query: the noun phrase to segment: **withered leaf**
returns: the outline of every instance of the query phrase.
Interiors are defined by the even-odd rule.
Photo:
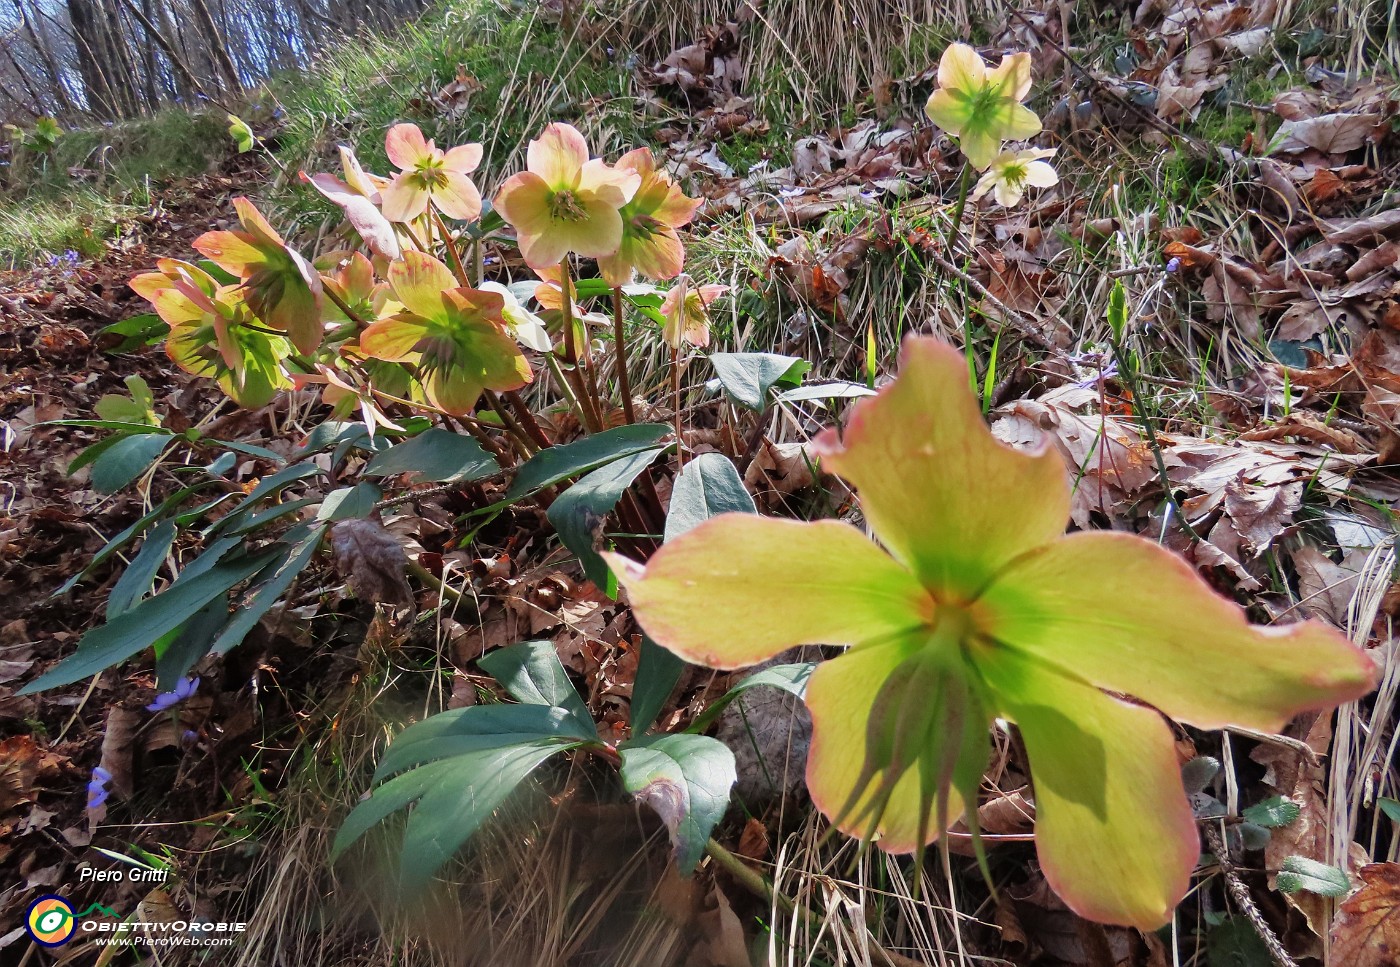
[[[413,608],[415,599],[405,577],[408,561],[402,546],[379,522],[371,519],[358,518],[339,521],[331,528],[331,544],[337,569],[358,598],[364,601]]]
[[[1400,863],[1377,863],[1363,867],[1357,872],[1364,885],[1341,904],[1331,930],[1333,962],[1351,967],[1390,967],[1400,961]]]

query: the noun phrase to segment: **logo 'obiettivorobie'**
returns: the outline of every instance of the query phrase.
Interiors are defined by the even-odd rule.
[[[76,918],[72,907],[64,897],[56,895],[46,895],[38,898],[29,907],[26,918],[26,924],[28,931],[35,942],[45,947],[57,947],[67,942],[74,935]]]

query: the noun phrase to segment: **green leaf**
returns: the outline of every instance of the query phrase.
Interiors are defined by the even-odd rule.
[[[170,333],[170,326],[155,313],[142,313],[104,327],[98,331],[98,336],[120,337],[117,343],[106,348],[107,353],[126,353],[161,342]]]
[[[725,391],[735,402],[755,411],[761,411],[768,405],[770,392],[776,388],[793,389],[799,385],[804,374],[811,368],[810,364],[800,358],[769,353],[713,353],[709,358]]]
[[[228,114],[228,133],[235,143],[238,153],[246,153],[252,150],[257,142],[254,133],[248,124],[236,115]]]
[[[94,407],[99,416],[105,420],[143,424],[150,426],[159,426],[160,422],[154,411],[154,398],[145,380],[138,375],[127,376],[124,382],[130,395],[109,394],[102,397]]]
[[[714,722],[725,707],[745,691],[754,687],[771,686],[790,692],[800,698],[804,696],[809,678],[817,666],[815,662],[774,665],[747,677],[734,686],[705,710],[686,731],[693,733],[702,732]]]
[[[212,600],[255,574],[274,557],[270,554],[260,554],[221,564],[189,580],[178,580],[163,592],[146,600],[83,636],[75,653],[26,686],[18,694],[29,694],[89,677],[133,656],[182,624]]]
[[[552,642],[543,639],[523,642],[493,651],[478,660],[478,665],[500,683],[512,697],[523,703],[558,707],[568,711],[579,724],[586,735],[597,736],[596,727],[586,705],[568,677]]]
[[[567,747],[551,741],[523,746],[514,746],[454,757],[394,779],[382,791],[398,783],[409,784],[407,800],[420,800],[406,825],[400,858],[400,890],[410,896],[424,888],[434,873],[441,868],[539,764]],[[394,790],[396,800],[405,798],[404,792]],[[365,807],[375,803],[373,795]]]
[[[1243,819],[1258,826],[1270,829],[1286,826],[1297,820],[1301,812],[1299,805],[1288,799],[1280,796],[1274,796],[1245,809],[1242,814]]]
[[[321,469],[313,463],[296,463],[263,478],[235,509],[205,530],[206,536],[236,528],[244,523],[258,502],[268,497],[276,495],[291,484],[322,473]]]
[[[571,744],[597,742],[597,733],[591,721],[583,727],[571,712],[564,708],[537,704],[498,704],[467,707],[437,714],[407,728],[395,738],[374,773],[374,782],[382,782],[391,776],[440,759],[477,751],[548,740]]]
[[[106,610],[106,618],[110,620],[134,607],[149,590],[177,535],[178,530],[173,520],[167,519],[160,522],[146,538],[140,550],[117,581],[109,595]]]
[[[1127,318],[1126,291],[1121,279],[1116,279],[1110,292],[1107,317],[1115,343],[1121,343],[1127,326]]]
[[[550,505],[547,516],[565,546],[579,557],[588,578],[601,587],[606,584],[610,571],[594,545],[606,516],[615,506],[627,488],[662,452],[662,448],[654,447],[614,461],[589,473],[572,486]]]
[[[363,482],[351,487],[338,488],[327,495],[317,515],[318,520],[329,522],[353,518],[365,518],[373,512],[375,504],[382,498],[382,491],[375,485],[367,482]]]
[[[670,506],[665,527],[665,540],[669,541],[714,516],[728,512],[756,513],[756,506],[732,462],[722,454],[712,452],[699,455],[686,464],[674,482]]]
[[[173,494],[154,509],[109,540],[94,556],[81,571],[69,578],[51,597],[58,597],[68,592],[96,568],[132,540],[143,533],[155,522],[162,518],[193,493],[213,485],[211,481],[181,489]]]
[[[632,424],[604,431],[567,444],[551,447],[535,454],[520,467],[513,483],[503,500],[508,503],[567,478],[573,477],[613,461],[659,447],[661,439],[672,431],[671,427],[661,424]]]
[[[686,663],[679,656],[655,643],[650,637],[643,635],[632,695],[630,714],[631,727],[634,736],[641,735],[654,723],[683,673]]]
[[[438,428],[432,428],[413,438],[376,453],[363,472],[371,476],[389,476],[412,472],[411,482],[433,482],[438,483],[482,480],[500,472],[500,467],[495,458],[470,437]]]
[[[621,776],[624,787],[639,800],[651,806],[661,818],[671,834],[677,868],[684,875],[689,875],[699,861],[714,827],[723,817],[736,776],[734,755],[724,744],[711,737],[686,734],[671,734],[635,739],[621,747]]]
[[[161,432],[135,434],[122,437],[102,452],[92,466],[91,481],[93,488],[102,493],[114,493],[134,481],[152,466],[171,441],[170,434]]]
[[[1207,938],[1206,967],[1273,967],[1274,961],[1266,945],[1253,926],[1244,917],[1230,919],[1210,931]]]
[[[1348,875],[1341,868],[1327,865],[1305,857],[1295,855],[1285,859],[1277,876],[1276,885],[1281,892],[1290,893],[1305,891],[1328,897],[1343,897],[1350,891],[1351,885]]]
[[[326,526],[309,528],[281,557],[267,578],[256,587],[246,601],[236,612],[210,647],[211,652],[223,654],[239,644],[246,635],[277,602],[314,557],[326,532]],[[295,529],[287,534],[288,540],[294,540]]]
[[[171,691],[182,677],[202,658],[209,652],[210,643],[229,619],[229,595],[225,592],[210,601],[177,631],[168,635],[155,645],[156,655],[157,689],[161,692]]]
[[[1400,801],[1387,797],[1383,797],[1378,802],[1379,807],[1384,814],[1394,822],[1400,823]]]

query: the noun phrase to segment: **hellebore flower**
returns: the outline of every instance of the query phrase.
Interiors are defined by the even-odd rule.
[[[106,787],[112,778],[111,773],[103,767],[99,766],[92,770],[92,777],[86,788],[88,796],[87,809],[95,809],[105,804],[110,792]]]
[[[927,102],[926,111],[931,120],[947,133],[957,138],[961,151],[976,170],[985,170],[993,161],[1003,140],[1026,140],[1041,131],[1041,122],[1037,115],[1021,103],[1031,88],[1031,55],[1023,52],[1004,57],[998,67],[990,70],[974,49],[956,42],[947,48],[941,58],[937,73],[938,87]]]
[[[663,331],[664,341],[674,350],[679,350],[683,343],[687,342],[698,348],[704,348],[710,344],[708,305],[729,290],[727,285],[710,285],[694,286],[684,281],[669,290],[658,310],[665,320]]]
[[[368,326],[360,336],[360,349],[367,355],[392,362],[413,361],[430,403],[456,416],[470,413],[484,389],[507,390],[519,388],[532,380],[531,368],[510,334],[503,317],[504,299],[497,293],[461,287],[445,265],[424,253],[407,251],[403,260],[389,266],[389,284],[405,310]]]
[[[685,659],[720,669],[752,665],[798,644],[846,645],[850,650],[815,669],[805,697],[814,721],[806,779],[813,802],[841,828],[895,853],[919,851],[962,815],[975,821],[977,791],[989,754],[988,723],[995,717],[1018,724],[1029,757],[1035,794],[1037,851],[1048,882],[1073,910],[1090,919],[1151,929],[1165,923],[1187,890],[1200,847],[1165,712],[1201,728],[1279,729],[1294,714],[1357,698],[1372,687],[1374,664],[1333,629],[1314,622],[1264,628],[1251,626],[1238,606],[1215,594],[1180,557],[1143,538],[1115,531],[1063,535],[1071,503],[1066,468],[1053,450],[1029,454],[1006,447],[989,433],[967,384],[966,360],[959,352],[928,338],[906,341],[901,376],[874,397],[857,403],[844,434],[828,429],[816,442],[824,466],[856,487],[865,518],[884,548],[844,521],[795,522],[742,514],[720,515],[664,546],[645,565],[608,555],[645,633]]]
[[[527,170],[514,175],[503,184],[496,198],[496,210],[516,229],[521,255],[534,270],[556,266],[571,251],[586,257],[599,258],[617,253],[623,239],[623,220],[619,210],[634,196],[642,179],[636,170],[618,170],[597,159],[590,160],[584,136],[569,124],[551,123],[539,138],[530,142],[527,151]]]
[[[1003,151],[992,161],[991,165],[978,181],[971,194],[974,201],[993,191],[997,202],[1006,207],[1011,207],[1020,202],[1027,186],[1046,188],[1058,183],[1058,176],[1053,167],[1044,160],[1055,155],[1055,149],[1031,149],[1020,151]]]
[[[347,220],[374,254],[393,260],[398,258],[401,250],[393,227],[378,206],[381,188],[387,185],[387,180],[364,173],[351,149],[341,145],[340,150],[345,177],[345,181],[326,172],[308,176],[304,171],[300,172],[301,179],[311,185],[327,199],[341,208]]]
[[[383,215],[392,222],[410,221],[424,214],[430,203],[449,218],[471,221],[480,217],[482,202],[480,192],[468,175],[478,167],[483,155],[482,145],[474,143],[455,147],[445,152],[436,148],[432,140],[425,140],[420,129],[414,124],[405,123],[392,126],[386,136],[386,150],[390,161],[401,169],[388,186],[381,189]]]
[[[227,271],[241,277],[246,304],[266,326],[287,332],[299,352],[310,354],[319,346],[323,338],[322,311],[323,292],[320,277],[310,263],[288,247],[248,198],[233,198],[242,231],[214,231],[203,234],[192,243],[199,252]]]
[[[152,303],[159,317],[171,327],[164,344],[168,356],[176,365],[193,375],[216,379],[224,391],[238,404],[252,410],[268,404],[279,390],[293,385],[281,363],[292,354],[292,346],[282,337],[245,324],[252,317],[245,302],[249,290],[237,285],[221,286],[197,265],[173,259],[158,260],[158,271],[140,274],[130,281],[132,289]]]
[[[504,303],[502,314],[508,329],[521,345],[538,352],[549,352],[553,346],[543,320],[523,306],[512,288],[498,282],[486,281],[480,284],[480,290],[500,295]]]
[[[199,687],[200,681],[199,677],[192,678],[182,677],[171,692],[161,693],[157,695],[154,701],[145,707],[149,712],[159,712],[169,709],[191,697]]]
[[[676,230],[690,222],[702,200],[687,197],[665,172],[656,169],[651,150],[639,148],[621,156],[616,165],[617,170],[637,172],[641,180],[635,194],[620,211],[623,226],[620,246],[615,254],[599,257],[598,264],[603,277],[611,286],[621,286],[631,282],[634,270],[653,280],[671,279],[680,274],[684,261],[684,249]]]

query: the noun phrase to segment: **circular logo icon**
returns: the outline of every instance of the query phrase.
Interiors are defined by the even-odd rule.
[[[26,919],[26,925],[29,933],[38,944],[49,947],[60,946],[72,938],[76,928],[74,910],[66,899],[57,895],[46,895],[38,898],[29,907]]]

